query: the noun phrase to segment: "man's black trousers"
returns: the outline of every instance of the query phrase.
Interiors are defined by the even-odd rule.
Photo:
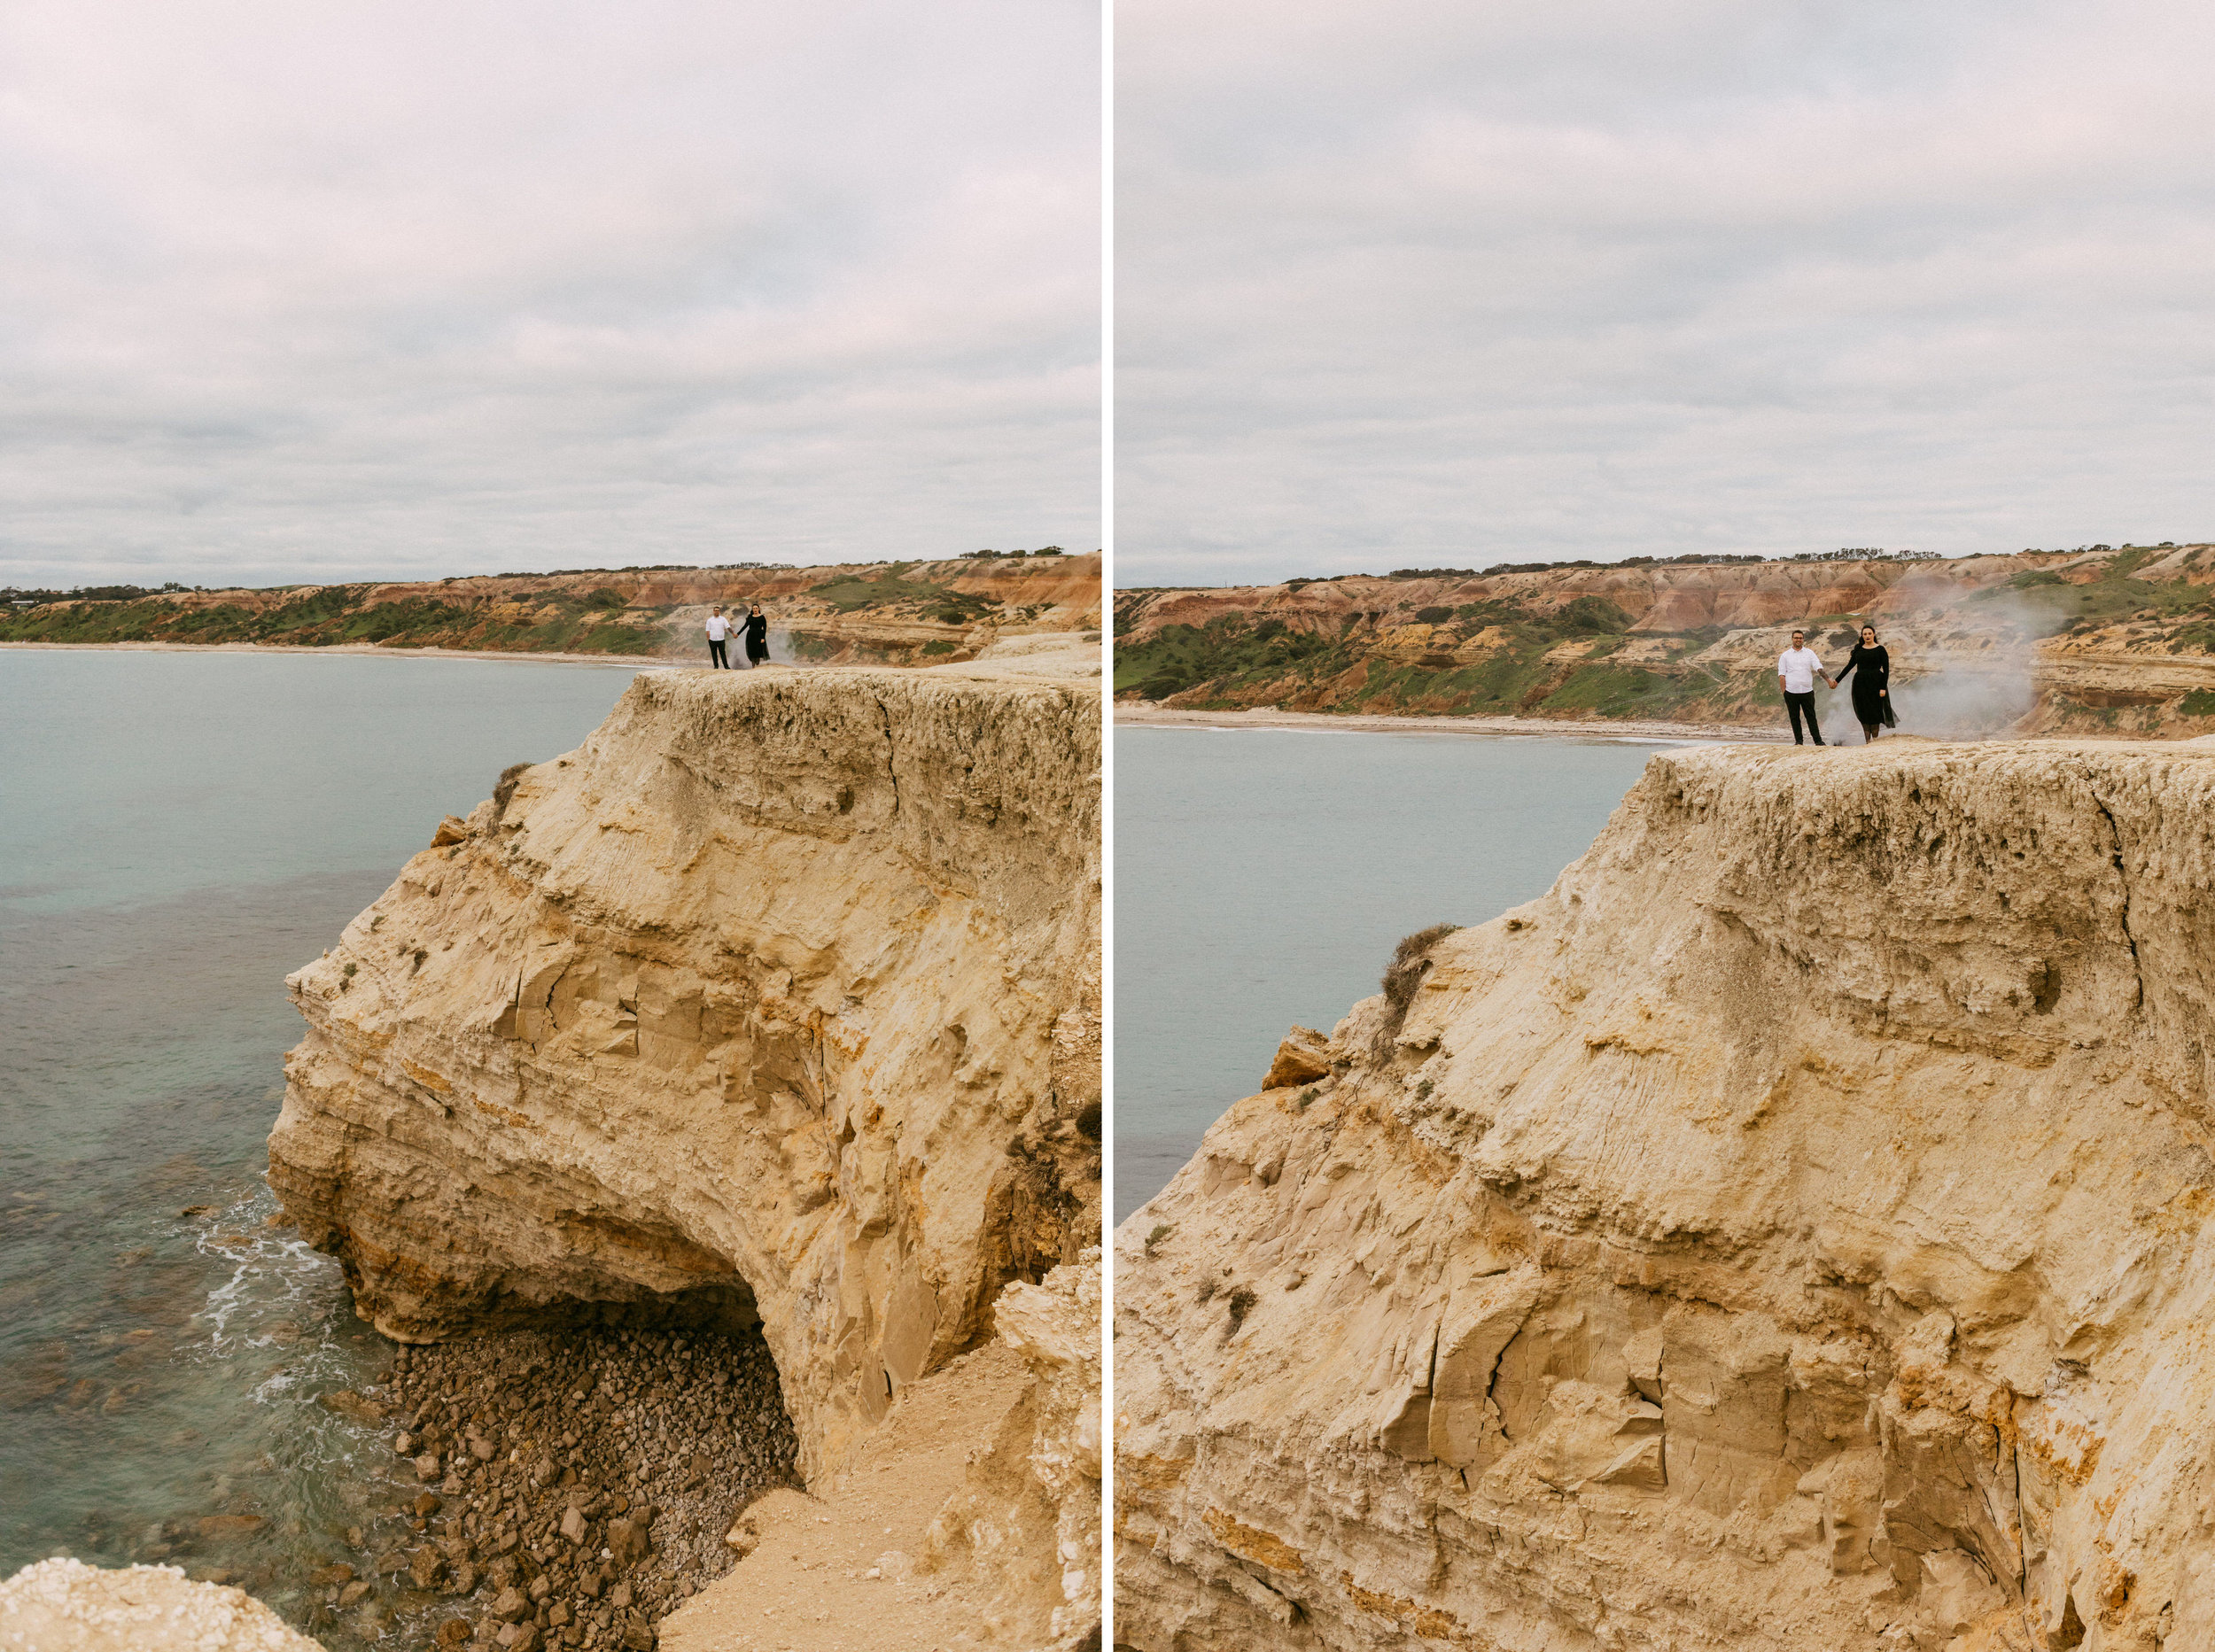
[[[1824,744],[1820,730],[1815,710],[1813,690],[1804,693],[1786,692],[1785,696],[1795,744],[1803,744],[1801,724],[1804,714],[1807,736],[1818,746]]]

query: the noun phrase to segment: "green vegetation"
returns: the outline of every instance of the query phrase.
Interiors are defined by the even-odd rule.
[[[1273,617],[1255,621],[1242,614],[1222,615],[1201,626],[1170,624],[1137,645],[1123,644],[1116,650],[1115,689],[1155,701],[1186,694],[1186,702],[1212,707],[1326,697],[1333,709],[1480,715],[1582,707],[1587,702],[1574,697],[1558,705],[1549,698],[1578,682],[1581,669],[1545,658],[1561,643],[1590,639],[1587,658],[1597,659],[1620,648],[1632,621],[1605,598],[1578,596],[1551,613],[1537,613],[1514,602],[1485,601],[1421,608],[1413,618],[1434,628],[1429,648],[1411,656],[1377,649],[1381,616],[1352,614],[1339,619],[1335,634],[1292,628]],[[1630,699],[1675,703],[1686,696],[1653,674],[1641,672],[1634,679],[1617,675],[1575,690],[1595,704]],[[1457,660],[1452,649],[1495,626],[1508,631],[1506,645],[1470,663]],[[1118,601],[1118,635],[1126,634],[1136,604]],[[1643,710],[1605,715],[1667,715]]]
[[[1161,699],[1202,683],[1278,674],[1298,663],[1312,669],[1340,655],[1333,642],[1312,632],[1294,632],[1273,617],[1255,624],[1237,615],[1209,621],[1205,626],[1177,625],[1167,627],[1142,646],[1117,650],[1115,690],[1136,688],[1148,699]]]
[[[2196,689],[2187,694],[2180,702],[2178,709],[2182,715],[2193,717],[2215,717],[2215,690]]]
[[[1573,635],[1628,632],[1633,621],[1616,604],[1598,596],[1586,595],[1575,598],[1538,624],[1550,625],[1557,634],[1565,637]]]
[[[197,605],[156,598],[125,601],[78,601],[0,612],[0,640],[85,643],[146,640],[202,644],[237,643],[322,647],[347,644],[636,654],[654,652],[665,644],[666,607],[633,610],[635,619],[621,617],[626,599],[608,586],[586,594],[551,592],[515,601],[493,595],[462,602],[417,594],[387,601],[370,601],[374,586],[307,587],[263,609],[235,600]]]
[[[1000,606],[991,599],[926,581],[910,580],[901,577],[907,564],[897,563],[861,575],[845,576],[812,587],[806,594],[842,613],[877,608],[918,613],[929,609],[929,617],[944,624],[968,626]]]
[[[1711,685],[1706,681],[1692,684],[1678,675],[1659,673],[1633,666],[1595,666],[1575,671],[1540,703],[1548,711],[1580,711],[1609,717],[1668,719],[1676,716],[1687,703]]]
[[[2094,578],[2079,584],[2051,570],[2029,570],[2013,576],[2004,586],[1978,593],[1967,601],[1982,605],[2005,597],[2025,605],[2031,633],[2040,637],[2089,629],[2128,620],[2167,622],[2187,614],[2215,611],[2209,602],[2207,589],[2180,580],[2155,583],[2135,578],[2133,571],[2158,553],[2158,547],[2131,547],[2109,557]],[[2199,628],[2186,627],[2196,635]]]

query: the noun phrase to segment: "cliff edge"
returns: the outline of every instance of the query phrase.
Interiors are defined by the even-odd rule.
[[[270,1183],[307,1238],[339,1258],[363,1316],[405,1342],[522,1323],[671,1318],[761,1322],[811,1484],[835,1477],[915,1384],[991,1343],[1006,1288],[1096,1268],[1099,1239],[1099,688],[975,665],[941,672],[887,670],[643,674],[576,752],[510,773],[466,820],[452,818],[326,956],[289,979],[309,1031],[288,1060],[285,1102],[270,1141]],[[1022,1575],[1041,1592],[1035,1616],[1072,1606],[1051,1547]]]
[[[2211,995],[2215,993],[2215,748],[2053,741],[1964,746],[1891,741],[1847,750],[1721,748],[1658,755],[1593,846],[1543,897],[1478,927],[1414,937],[1390,977],[1326,1038],[1294,1029],[1263,1092],[1232,1107],[1187,1167],[1117,1233],[1117,1640],[1142,1649],[1463,1647],[1518,1652],[2174,1649],[2215,1644],[2215,1352],[2211,1352]]]

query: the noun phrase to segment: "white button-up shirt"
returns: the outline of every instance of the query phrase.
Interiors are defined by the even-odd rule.
[[[1780,656],[1777,667],[1787,693],[1810,693],[1814,688],[1815,675],[1823,670],[1818,657],[1811,649],[1802,647],[1785,650]]]

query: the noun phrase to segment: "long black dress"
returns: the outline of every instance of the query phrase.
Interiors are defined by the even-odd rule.
[[[743,628],[746,653],[750,663],[766,662],[769,656],[767,640],[768,624],[766,615],[751,614],[746,618]]]
[[[1882,644],[1869,648],[1856,643],[1845,664],[1837,674],[1836,681],[1843,685],[1850,672],[1854,677],[1851,692],[1856,718],[1867,732],[1884,726],[1897,726],[1889,694],[1889,655]]]

